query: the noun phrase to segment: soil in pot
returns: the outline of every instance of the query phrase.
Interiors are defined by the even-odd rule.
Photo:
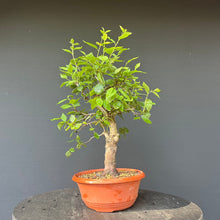
[[[139,174],[137,171],[128,171],[120,170],[122,171],[118,171],[118,176],[114,176],[114,177],[108,174],[104,174],[104,171],[101,171],[89,173],[83,174],[77,177],[82,178],[95,180],[104,179],[118,178],[118,179],[122,178],[135,176]]]

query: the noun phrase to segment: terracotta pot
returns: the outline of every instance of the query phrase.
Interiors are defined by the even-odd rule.
[[[86,205],[90,208],[100,212],[110,212],[122,210],[131,207],[137,199],[139,187],[141,179],[145,177],[144,172],[139,170],[133,169],[123,168],[119,168],[118,171],[122,170],[127,171],[135,171],[139,173],[139,174],[135,176],[119,178],[103,179],[99,179],[97,180],[81,178],[79,176],[83,174],[86,174],[94,172],[103,171],[103,169],[99,169],[83,171],[78,173],[73,176],[72,180],[77,182],[81,195],[82,199]]]

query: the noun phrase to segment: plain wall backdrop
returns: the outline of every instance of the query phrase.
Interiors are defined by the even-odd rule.
[[[0,142],[1,146],[0,161],[0,220],[10,220],[13,207],[22,200],[32,195],[67,187],[77,187],[71,180],[73,173],[82,170],[103,167],[104,140],[93,141],[87,147],[76,152],[69,158],[65,158],[65,152],[72,146],[66,143],[67,135],[63,132],[58,131],[54,122],[49,121],[61,113],[56,103],[67,95],[68,89],[58,87],[62,81],[59,77],[59,66],[66,65],[69,60],[69,55],[65,53],[60,49],[69,47],[69,40],[72,36],[78,41],[84,40],[95,43],[101,27],[112,30],[112,37],[120,33],[119,25],[123,26],[134,34],[124,41],[124,45],[131,48],[123,58],[127,59],[138,56],[142,65],[141,69],[149,74],[141,76],[152,88],[159,87],[162,91],[160,100],[154,99],[157,103],[152,112],[152,125],[147,125],[143,122],[130,120],[131,116],[126,116],[124,121],[118,120],[121,126],[126,126],[131,130],[126,139],[120,140],[117,158],[119,167],[130,167],[142,169],[148,175],[141,184],[141,188],[154,190],[177,195],[194,202],[201,207],[207,220],[215,220],[220,219],[220,159],[220,128],[220,5],[215,1],[196,0],[176,1],[151,0],[119,1],[69,1],[1,1],[0,12]]]

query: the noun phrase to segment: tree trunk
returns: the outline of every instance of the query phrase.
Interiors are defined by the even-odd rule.
[[[117,126],[114,117],[110,124],[109,129],[109,134],[106,134],[105,136],[106,140],[105,151],[105,163],[104,174],[106,175],[117,176],[118,174],[117,170],[116,169],[116,160],[117,144],[119,140],[119,134],[117,130]]]

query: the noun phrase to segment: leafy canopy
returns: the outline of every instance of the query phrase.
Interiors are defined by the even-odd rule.
[[[62,127],[66,131],[71,130],[70,139],[74,132],[77,134],[75,138],[69,142],[76,140],[77,143],[76,148],[83,146],[94,138],[99,139],[102,134],[98,134],[94,128],[98,125],[104,129],[109,127],[111,121],[118,115],[122,117],[122,114],[131,112],[134,116],[134,120],[142,119],[146,123],[151,124],[150,113],[152,106],[156,104],[148,97],[152,93],[159,98],[160,89],[151,90],[145,82],[140,82],[136,73],[145,73],[139,70],[140,63],[135,64],[133,70],[128,65],[139,57],[135,57],[125,62],[120,59],[121,53],[130,49],[119,45],[120,41],[130,36],[132,33],[120,26],[121,34],[115,41],[109,35],[110,30],[101,29],[101,40],[95,44],[84,41],[83,42],[91,48],[92,52],[86,53],[79,44],[73,39],[70,40],[70,49],[62,49],[71,55],[69,64],[60,68],[61,72],[60,76],[64,81],[60,87],[69,87],[72,93],[65,98],[58,102],[60,106],[64,111],[59,118],[53,118],[52,120],[59,120],[57,126],[60,131]],[[86,141],[82,142],[78,132],[85,127],[89,127],[93,135]],[[124,135],[128,132],[128,128],[120,128],[119,132]],[[66,152],[66,156],[70,156],[76,149],[72,148]],[[81,105],[84,103],[87,104],[86,107]],[[118,67],[117,63],[122,64]]]

